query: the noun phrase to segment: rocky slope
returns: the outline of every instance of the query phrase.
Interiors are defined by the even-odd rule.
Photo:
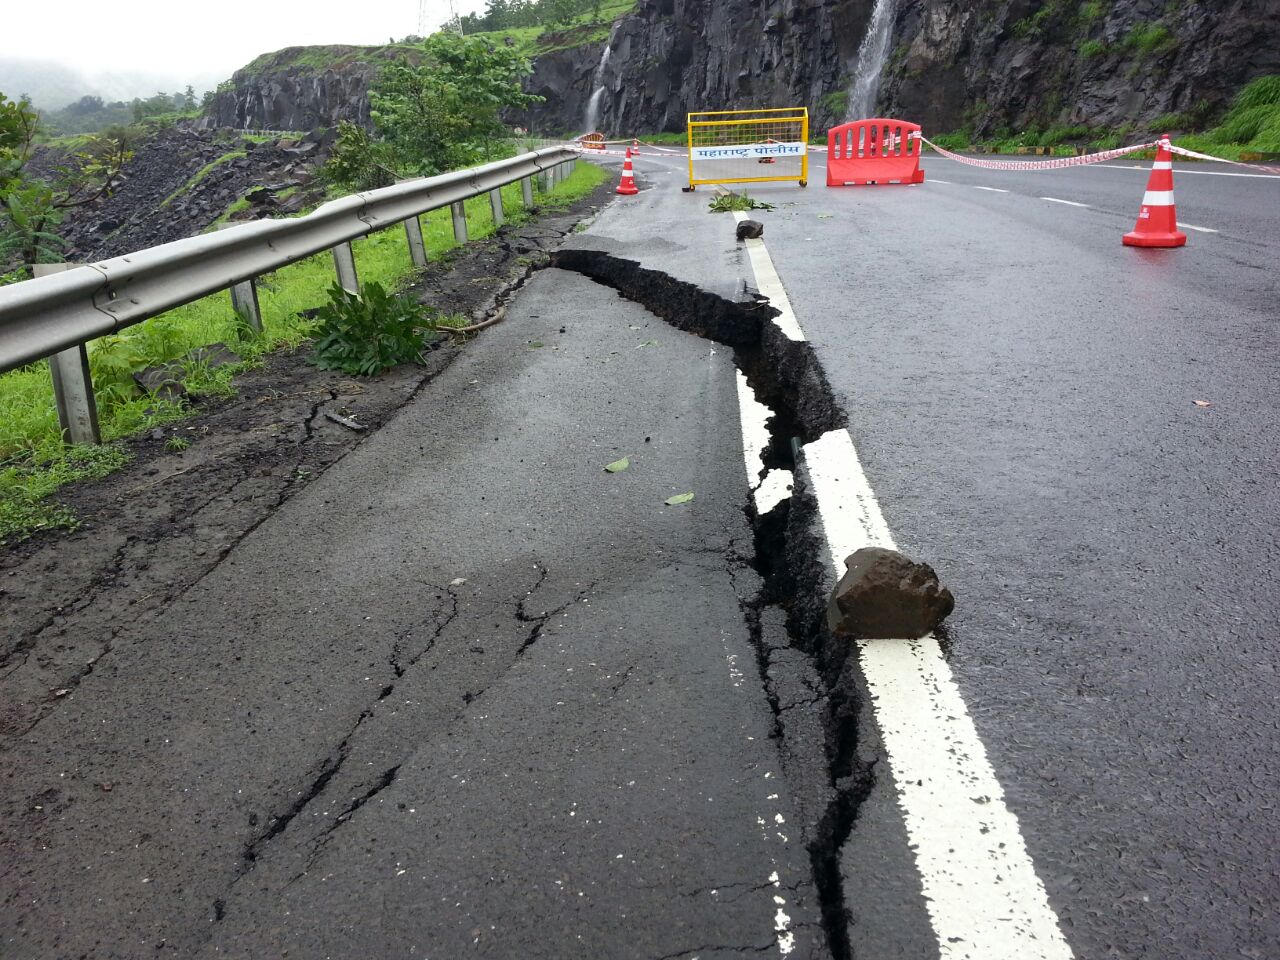
[[[890,5],[891,32],[875,112],[914,119],[935,132],[970,125],[980,132],[1073,124],[1097,127],[1140,126],[1175,111],[1199,120],[1213,116],[1249,78],[1280,71],[1280,0],[878,0]],[[639,0],[635,12],[616,24],[607,66],[600,74],[602,128],[618,134],[683,128],[686,111],[740,107],[808,105],[819,129],[846,118],[850,92],[876,0]],[[541,58],[531,84],[538,92],[560,91],[530,115],[534,128],[551,131],[577,130],[594,86],[603,48],[596,45]]]
[[[289,140],[261,142],[209,131],[170,129],[158,133],[135,147],[134,156],[117,180],[111,195],[84,207],[72,209],[57,232],[71,244],[64,256],[70,262],[87,262],[117,256],[200,233],[236,207],[229,219],[247,219],[296,213],[320,194],[312,185],[312,167],[323,154],[323,145],[313,139],[299,143]],[[34,169],[52,165],[58,159],[52,153],[35,159]]]

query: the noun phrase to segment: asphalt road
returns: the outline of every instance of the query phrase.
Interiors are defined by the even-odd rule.
[[[0,808],[0,952],[5,958],[120,957],[731,957],[784,945],[794,958],[825,957],[805,849],[791,827],[793,799],[781,766],[746,607],[756,592],[733,359],[579,275],[547,269],[526,285],[504,323],[487,332],[383,429],[294,497],[163,610],[122,632],[91,674],[26,734],[3,744],[4,807]],[[627,471],[602,469],[626,456]]]
[[[0,953],[6,958],[186,956],[725,958],[744,955],[875,960],[973,956],[963,944],[937,941],[902,803],[865,701],[856,734],[762,592],[746,505],[755,474],[732,349],[689,335],[578,273],[539,271],[493,327],[381,430],[289,500],[192,587],[114,638],[110,654],[28,732],[2,745]],[[935,565],[959,599],[944,640],[946,659],[1066,940],[1077,958],[1268,958],[1280,954],[1275,683],[1280,507],[1277,500],[1277,182],[1177,172],[1180,220],[1208,229],[1179,252],[1123,249],[1147,176],[1123,165],[1031,175],[985,172],[930,158],[924,186],[826,189],[819,165],[809,185],[751,187],[778,209],[759,213],[771,262],[735,241],[732,218],[707,212],[710,190],[682,195],[682,160],[640,158],[641,196],[619,201],[571,241],[742,302],[772,268],[830,383],[888,526],[904,550]],[[829,873],[822,870],[845,735],[880,765]],[[76,643],[74,610],[61,636]]]
[[[1280,954],[1280,886],[1276,688],[1280,558],[1280,428],[1274,410],[1280,391],[1280,180],[1218,175],[1206,165],[1174,165],[1179,220],[1196,227],[1185,250],[1142,251],[1121,247],[1120,235],[1133,227],[1149,170],[1129,163],[1037,173],[988,172],[931,156],[922,186],[828,189],[818,161],[809,186],[751,185],[748,192],[779,206],[758,213],[777,272],[845,410],[868,477],[902,549],[935,565],[959,598],[947,631],[947,657],[1069,943],[1078,957],[1272,957]],[[856,828],[846,855],[846,890],[876,875],[856,854],[893,843],[892,805]],[[881,900],[869,912],[850,900],[865,956],[920,956],[899,943]],[[672,161],[643,159],[637,169],[663,186],[681,178]],[[670,199],[699,219],[708,198],[705,187]]]

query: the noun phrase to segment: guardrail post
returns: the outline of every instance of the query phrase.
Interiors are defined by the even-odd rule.
[[[502,196],[500,188],[491,190],[489,194],[490,202],[495,228],[502,226],[505,221]]]
[[[464,202],[459,201],[451,204],[451,212],[453,228],[455,239],[459,244],[465,244],[469,238]]]
[[[533,190],[532,177],[523,177],[521,181],[522,200],[526,208],[532,208],[534,205],[534,195]]]
[[[419,269],[426,269],[428,261],[420,218],[416,215],[404,221],[409,249],[412,261],[415,267]]]
[[[99,444],[101,440],[98,417],[93,389],[86,345],[80,344],[48,357],[48,361],[52,378],[58,417],[64,441],[70,444],[86,443]],[[60,263],[56,264],[38,264],[33,266],[34,277],[39,277],[76,268],[77,264]]]
[[[359,296],[360,290],[353,250],[350,242],[343,242],[331,249],[334,261],[338,284],[345,290],[355,295]]]
[[[229,289],[230,296],[234,312],[257,334],[263,333],[263,325],[255,278],[251,277],[246,280],[233,284]],[[238,224],[222,224],[219,229],[235,228]]]

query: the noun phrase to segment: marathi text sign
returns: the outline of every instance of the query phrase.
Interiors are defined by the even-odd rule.
[[[691,151],[694,161],[757,159],[798,156],[805,155],[807,148],[804,142],[778,142],[738,145],[693,147]]]

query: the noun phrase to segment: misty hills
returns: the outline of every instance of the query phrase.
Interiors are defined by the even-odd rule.
[[[26,93],[37,108],[47,111],[59,109],[87,95],[96,95],[109,102],[151,97],[159,91],[175,92],[193,86],[198,96],[205,90],[213,89],[223,77],[219,73],[197,72],[186,76],[138,71],[85,72],[55,61],[0,57],[0,91],[14,99]]]

